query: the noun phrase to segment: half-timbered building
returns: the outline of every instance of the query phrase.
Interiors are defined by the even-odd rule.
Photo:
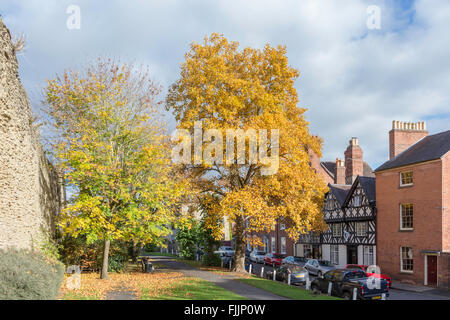
[[[376,218],[375,195],[375,179],[372,177],[367,177],[357,176],[352,186],[334,185],[329,185],[330,190],[326,196],[324,210],[324,220],[327,224],[328,228],[322,235],[322,258],[331,261],[340,267],[344,267],[347,264],[359,264],[370,265],[375,264],[376,242]]]
[[[334,183],[328,183],[329,191],[325,196],[324,209],[323,207],[324,221],[328,227],[325,231],[300,235],[299,240],[296,245],[295,254],[307,257],[308,252],[316,257],[332,261],[340,267],[344,267],[347,264],[375,264],[375,259],[376,232],[375,185],[374,175],[369,165],[363,161],[363,153],[357,138],[352,138],[345,152],[345,162],[337,158],[334,166],[328,165],[326,173],[331,173]],[[328,176],[324,175],[324,180],[329,181]],[[321,170],[316,171],[322,175]],[[326,162],[320,162],[321,166]]]

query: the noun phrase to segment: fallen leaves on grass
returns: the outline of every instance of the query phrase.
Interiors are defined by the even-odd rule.
[[[109,273],[110,280],[101,280],[98,273],[83,273],[81,276],[81,289],[69,290],[66,285],[67,277],[65,279],[61,291],[60,299],[70,299],[75,296],[78,297],[94,297],[100,300],[104,300],[109,291],[134,291],[138,299],[141,297],[143,289],[148,289],[145,294],[152,296],[157,296],[164,292],[174,284],[175,282],[185,278],[182,273],[174,272],[157,272],[153,273],[132,272],[128,273]]]

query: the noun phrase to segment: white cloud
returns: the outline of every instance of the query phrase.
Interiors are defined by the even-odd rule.
[[[342,156],[350,137],[357,136],[363,148],[365,158],[374,168],[387,159],[388,133],[392,120],[416,121],[429,120],[428,127],[431,133],[448,130],[450,117],[450,64],[448,60],[450,53],[450,3],[445,0],[418,0],[410,7],[399,1],[394,8],[390,0],[349,0],[345,2],[328,0],[244,1],[232,0],[208,1],[163,0],[157,1],[131,0],[126,1],[54,0],[2,0],[0,10],[7,25],[15,32],[26,32],[28,39],[28,50],[20,59],[23,82],[34,103],[38,101],[41,88],[45,85],[45,80],[66,68],[77,68],[100,55],[115,57],[150,65],[154,78],[166,87],[178,77],[179,64],[192,41],[201,41],[205,35],[215,32],[224,33],[229,39],[239,41],[244,46],[262,47],[265,43],[287,45],[290,64],[300,70],[301,75],[296,84],[300,97],[300,106],[309,108],[307,115],[313,133],[322,136],[325,141],[324,157],[331,160]],[[67,30],[66,25],[66,8],[70,3],[81,7],[81,30]],[[366,26],[367,8],[371,4],[379,5],[382,10],[381,30],[368,30]]]

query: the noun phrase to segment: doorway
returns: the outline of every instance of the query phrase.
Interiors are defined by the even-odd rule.
[[[357,246],[355,245],[348,245],[347,248],[347,264],[358,264],[357,250]]]
[[[432,286],[436,286],[437,284],[437,256],[431,255],[427,255],[427,284]]]

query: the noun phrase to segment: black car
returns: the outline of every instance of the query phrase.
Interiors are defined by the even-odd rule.
[[[309,275],[308,271],[304,268],[299,266],[291,266],[283,265],[274,269],[276,272],[275,276],[275,280],[281,281],[287,283],[288,283],[288,278],[290,274],[291,277],[291,284],[305,284],[307,279],[308,279]],[[267,279],[273,280],[273,271],[268,271],[266,274]]]
[[[326,272],[323,276],[321,276],[312,281],[311,288],[314,291],[319,291],[323,293],[328,293],[329,286],[331,282],[331,295],[344,298],[344,299],[351,300],[355,289],[357,290],[357,299],[381,299],[383,292],[388,298],[389,294],[389,288],[385,279],[377,279],[378,283],[373,283],[374,279],[367,277],[366,273],[362,270],[354,269],[337,269]]]

